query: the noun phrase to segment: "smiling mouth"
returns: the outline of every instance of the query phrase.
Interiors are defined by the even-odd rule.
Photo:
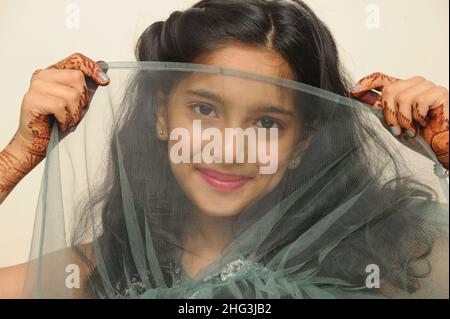
[[[215,170],[198,168],[198,170],[204,180],[210,185],[218,190],[226,192],[230,192],[238,189],[245,185],[251,178],[244,176],[228,174],[223,173]]]

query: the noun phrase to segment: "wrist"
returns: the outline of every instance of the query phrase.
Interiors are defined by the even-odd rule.
[[[35,136],[30,138],[31,139],[24,137],[18,129],[11,141],[5,149],[8,149],[11,153],[15,155],[20,159],[27,162],[31,169],[36,166],[45,158],[48,145],[49,141],[49,138],[45,137],[35,134]]]
[[[13,138],[10,142],[0,153],[0,193],[9,193],[21,180],[27,174],[42,161],[45,156],[43,156],[38,152],[30,152],[30,148],[27,144],[27,142],[22,139],[19,134],[15,134]]]

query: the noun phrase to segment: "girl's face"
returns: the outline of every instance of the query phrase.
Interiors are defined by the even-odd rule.
[[[224,217],[231,217],[238,214],[273,190],[280,182],[288,169],[293,169],[298,166],[300,160],[296,146],[299,133],[299,115],[295,110],[292,92],[272,84],[240,78],[213,74],[195,73],[188,78],[182,80],[174,89],[171,95],[158,105],[157,120],[157,134],[167,142],[171,168],[178,183],[191,201],[196,211],[207,216]],[[215,51],[197,62],[198,63],[250,72],[266,76],[292,78],[287,62],[275,52],[269,50],[251,48],[242,46],[229,46]],[[261,174],[263,166],[267,166],[267,162],[263,163],[259,157],[250,161],[249,153],[261,148],[261,139],[252,147],[250,139],[246,140],[244,149],[245,159],[244,163],[237,163],[237,151],[226,147],[226,129],[254,129],[258,138],[258,128],[265,128],[266,142],[266,154],[270,153],[271,136],[269,128],[276,129],[278,135],[276,139],[277,146],[276,154],[270,154],[276,161],[276,169],[269,174]],[[217,142],[220,137],[223,163],[207,163],[202,159],[200,163],[194,161],[195,154],[202,152],[213,139],[213,135],[207,140],[200,141],[201,148],[194,147],[196,132],[194,121],[200,121],[202,130],[213,128],[222,134],[214,137]],[[189,162],[175,163],[171,152],[176,145],[180,145],[180,135],[170,137],[172,132],[181,131],[188,132],[188,142]],[[234,163],[225,160],[225,153],[232,157]],[[215,159],[220,152],[215,152]]]

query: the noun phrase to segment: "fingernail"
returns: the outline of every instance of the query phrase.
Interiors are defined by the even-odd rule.
[[[96,73],[97,77],[103,81],[106,82],[110,80],[110,79],[106,73],[100,70],[99,69]]]
[[[391,126],[390,129],[391,133],[395,136],[399,136],[400,134],[400,133],[399,129],[395,126]]]
[[[99,67],[105,72],[108,71],[109,66],[108,65],[106,62],[102,61],[97,61],[99,62],[96,62]]]
[[[361,86],[356,85],[358,86],[354,86],[352,89],[352,92],[359,92],[361,88],[359,87]]]
[[[416,134],[412,131],[410,130],[406,130],[405,133],[408,137],[413,138],[414,138]]]

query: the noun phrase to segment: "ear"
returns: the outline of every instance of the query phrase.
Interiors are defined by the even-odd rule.
[[[168,123],[167,114],[168,116],[167,107],[167,99],[160,90],[157,92],[156,101],[156,126],[155,124],[157,137],[162,141],[167,141],[169,137],[168,127]]]
[[[308,149],[311,141],[312,136],[311,136],[306,139],[302,141],[295,145],[294,149],[289,159],[288,165],[288,169],[293,170],[297,169],[299,166],[305,153]]]
[[[302,157],[302,153],[301,153],[299,148],[296,147],[290,157],[288,163],[288,169],[293,170],[297,169],[299,167]]]

